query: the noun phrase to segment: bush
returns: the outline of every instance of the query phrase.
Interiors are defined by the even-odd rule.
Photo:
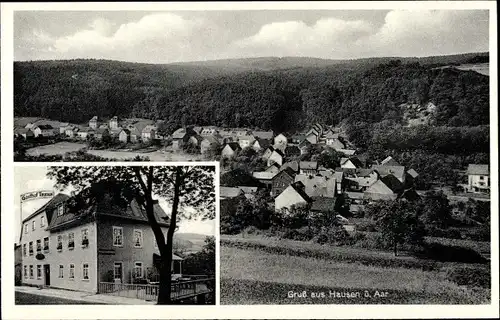
[[[342,245],[351,244],[355,241],[342,226],[333,226],[328,228],[323,228],[314,238],[317,243],[323,244]]]
[[[447,279],[454,282],[459,285],[464,285],[474,287],[488,288],[487,289],[491,288],[491,271],[487,268],[472,268],[462,267],[449,270],[446,275]]]
[[[428,236],[445,238],[454,239],[463,239],[461,230],[455,228],[449,228],[445,229],[434,227],[429,227],[431,228],[427,228],[427,234]]]
[[[305,228],[295,229],[286,229],[283,231],[282,238],[301,241],[308,241],[312,239],[313,239],[314,235],[313,230],[307,227],[303,227]]]
[[[367,221],[358,222],[360,223],[356,224],[356,230],[361,231],[371,232],[375,232],[377,231],[375,222],[371,220],[365,220]]]
[[[247,226],[242,232],[243,235],[257,235],[262,234],[262,231],[256,227],[254,226]]]
[[[415,252],[416,255],[422,258],[431,259],[443,262],[450,262],[473,263],[485,263],[488,261],[473,249],[457,246],[448,245],[444,245],[439,243],[425,243],[420,251]]]

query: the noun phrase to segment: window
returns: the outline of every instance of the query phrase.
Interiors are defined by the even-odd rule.
[[[34,270],[33,265],[31,265],[29,266],[30,270],[30,279],[33,279],[34,277]]]
[[[119,247],[123,246],[123,228],[121,227],[117,227],[113,226],[113,246],[117,246]]]
[[[37,253],[40,253],[42,248],[41,245],[41,241],[40,239],[36,241],[37,247]]]
[[[37,279],[41,279],[42,277],[42,270],[41,265],[37,265]]]
[[[70,250],[74,249],[74,234],[72,231],[70,234],[69,232],[68,239],[68,247]]]
[[[40,221],[40,226],[43,227],[45,226],[45,216],[41,216]]]
[[[82,229],[82,234],[81,232],[82,240],[82,246],[84,247],[88,247],[89,242],[88,235],[88,229]]]
[[[28,232],[28,225],[27,223],[24,227],[24,233],[27,234]]]
[[[25,244],[23,244],[23,256],[27,256],[27,245]]]
[[[134,278],[142,278],[143,276],[143,266],[142,262],[135,262],[134,267]]]
[[[87,263],[84,263],[83,265],[82,272],[83,280],[89,280],[89,273],[88,271],[89,267]]]
[[[27,267],[28,266],[24,265],[24,278],[27,279],[28,278],[28,274]]]
[[[58,235],[57,238],[57,249],[60,253],[62,250],[62,235]]]
[[[57,216],[62,216],[64,213],[64,208],[62,203],[59,207],[58,205],[57,214]]]
[[[64,267],[63,265],[59,265],[59,278],[64,278]]]
[[[74,279],[74,264],[70,264],[69,267],[69,277],[70,279]]]
[[[29,243],[29,255],[32,256],[33,254],[33,243],[31,240]]]
[[[34,219],[32,222],[32,230],[33,232],[36,228],[36,222]]]
[[[479,176],[480,181],[481,180],[484,180],[484,176]]]
[[[49,239],[50,238],[46,237],[44,239],[44,246],[43,250],[46,252],[50,251],[49,250]]]
[[[143,234],[142,230],[138,229],[134,229],[134,247],[137,248],[142,248],[143,240]]]
[[[115,262],[114,265],[114,279],[122,279],[122,262]]]

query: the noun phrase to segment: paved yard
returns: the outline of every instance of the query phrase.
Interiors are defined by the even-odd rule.
[[[60,298],[56,297],[52,297],[21,292],[15,291],[15,304],[25,305],[38,304],[46,305],[55,304],[97,304],[99,303],[94,303],[82,301],[65,299]]]

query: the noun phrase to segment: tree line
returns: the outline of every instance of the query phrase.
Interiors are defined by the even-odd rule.
[[[109,61],[78,60],[62,62],[14,62],[15,116],[35,116],[70,122],[85,123],[94,115],[106,118],[115,115],[140,117],[166,120],[170,129],[186,124],[257,127],[279,131],[293,131],[317,121],[327,124],[337,124],[343,121],[360,121],[372,123],[388,120],[401,122],[403,111],[399,106],[403,103],[424,103],[431,101],[438,107],[436,119],[438,125],[457,126],[475,126],[489,123],[489,77],[470,71],[462,71],[452,68],[436,68],[432,65],[396,60],[380,63],[362,61],[326,66],[225,73],[214,67],[209,70],[201,68],[196,75],[196,66],[176,66],[131,64]]]

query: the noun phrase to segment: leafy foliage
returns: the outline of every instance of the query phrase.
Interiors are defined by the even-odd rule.
[[[183,218],[190,219],[196,217],[213,219],[215,215],[215,195],[214,178],[215,168],[210,166],[91,166],[82,166],[78,167],[50,167],[46,175],[56,181],[56,188],[63,188],[71,185],[78,194],[75,198],[75,205],[80,207],[83,202],[98,201],[104,194],[112,196],[113,202],[123,206],[128,203],[128,199],[135,198],[144,205],[148,220],[156,239],[161,256],[160,275],[160,289],[158,297],[158,304],[169,304],[171,297],[171,282],[170,267],[172,263],[173,243],[173,238],[178,219]],[[153,196],[160,196],[172,204],[166,240],[154,213],[154,203]]]
[[[234,127],[243,126],[273,129],[278,132],[295,130],[317,121],[327,124],[337,124],[343,121],[373,123],[387,120],[399,122],[402,118],[401,104],[433,102],[438,108],[436,117],[439,125],[460,126],[473,126],[489,123],[489,78],[476,73],[449,68],[440,68],[427,64],[440,59],[415,60],[407,59],[391,61],[380,59],[369,59],[334,63],[317,67],[302,67],[251,72],[229,72],[219,68],[205,68],[198,66],[146,65],[109,61],[84,60],[66,61],[14,62],[15,89],[15,115],[44,117],[56,120],[85,123],[94,115],[105,118],[117,115],[166,120],[164,132],[168,133],[185,124],[213,125]],[[472,56],[454,56],[444,60],[464,61]]]

